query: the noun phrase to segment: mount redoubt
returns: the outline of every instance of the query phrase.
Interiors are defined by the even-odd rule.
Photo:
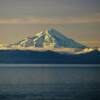
[[[98,48],[91,48],[74,40],[66,36],[60,32],[55,29],[51,28],[50,28],[48,29],[47,29],[38,33],[36,33],[33,35],[34,36],[28,37],[19,41],[15,43],[10,44],[6,46],[2,45],[0,46],[0,50],[30,50],[35,51],[33,50],[38,51],[45,51],[50,50],[54,51],[65,52],[75,54],[85,53],[90,52],[96,50],[100,51],[100,49]]]
[[[80,43],[66,36],[54,29],[49,29],[35,34],[34,36],[30,37],[27,38],[12,44],[8,45],[0,45],[0,64],[35,64],[100,64],[100,49],[98,48],[91,48]]]
[[[39,33],[36,33],[33,37],[29,37],[20,41],[16,42],[18,43],[12,44],[14,45],[22,47],[27,47],[42,48],[85,48],[86,46],[75,41],[70,38],[69,38],[65,36],[61,33],[54,29],[47,29],[49,30],[45,30]]]

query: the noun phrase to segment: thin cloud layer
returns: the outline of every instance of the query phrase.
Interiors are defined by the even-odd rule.
[[[100,23],[100,16],[96,17],[91,18],[93,17],[89,18],[90,17],[78,18],[71,17],[65,18],[14,18],[8,19],[10,18],[4,19],[0,19],[0,24],[55,24],[53,25],[60,24],[78,24],[93,23]]]

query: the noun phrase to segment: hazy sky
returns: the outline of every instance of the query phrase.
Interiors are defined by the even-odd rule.
[[[34,35],[35,32],[38,32],[45,29],[46,28],[52,27],[55,28],[61,32],[65,33],[66,35],[67,36],[83,43],[87,44],[91,46],[99,46],[100,44],[100,4],[100,0],[0,0],[0,43],[6,43],[4,44],[12,43],[31,35]]]

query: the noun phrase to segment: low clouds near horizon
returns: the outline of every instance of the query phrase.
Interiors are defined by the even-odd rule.
[[[59,24],[86,24],[90,23],[88,24],[93,23],[100,23],[100,15],[93,17],[70,17],[56,18],[57,17],[51,18],[43,18],[45,17],[37,18],[36,17],[30,18],[0,18],[0,24],[56,24],[54,25]]]

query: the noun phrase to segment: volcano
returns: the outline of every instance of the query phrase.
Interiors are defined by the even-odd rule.
[[[42,32],[37,33],[32,37],[27,37],[27,38],[17,42],[18,43],[13,44],[15,45],[23,47],[27,47],[42,48],[85,48],[86,46],[80,43],[75,41],[72,39],[67,37],[61,33],[56,30],[52,28],[50,28],[50,29],[42,31]]]
[[[49,29],[35,34],[34,36],[30,37],[27,38],[17,42],[17,43],[10,45],[12,46],[6,47],[1,47],[0,52],[0,64],[100,64],[100,52],[99,48],[89,48],[82,44],[68,37],[54,29]],[[54,49],[51,49],[52,48]]]

